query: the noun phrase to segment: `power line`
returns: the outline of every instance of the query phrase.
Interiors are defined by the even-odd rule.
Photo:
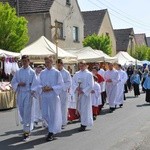
[[[112,16],[121,20],[127,23],[128,24],[129,24],[136,27],[136,28],[140,29],[144,29],[143,25],[142,27],[138,25],[135,26],[135,23],[133,23],[129,22],[121,17],[118,17],[120,16],[113,14],[115,13],[109,12]],[[101,9],[98,4],[97,4],[90,0],[88,0],[90,3],[97,7]],[[150,28],[146,28],[148,29],[144,28],[149,31],[150,31]],[[116,12],[117,14],[119,13],[117,12]],[[121,16],[122,16],[122,15],[121,14]]]
[[[134,19],[128,17],[129,15],[127,14],[128,15],[128,16],[124,15],[125,14],[126,14],[126,13],[125,13],[124,12],[118,9],[114,6],[112,4],[110,4],[118,10],[120,11],[117,11],[111,7],[110,7],[99,0],[96,0],[100,3],[114,12],[122,16],[123,16],[129,20],[134,22],[138,24],[144,26],[142,25],[147,26],[150,30],[150,26],[145,24],[146,23],[141,23],[141,21],[138,21]],[[119,12],[123,12],[124,14],[122,14]]]
[[[120,9],[119,9],[114,5],[108,1],[106,0],[104,1],[106,2],[114,8],[115,8],[119,11],[125,14],[126,15],[132,17],[129,19],[133,18],[131,19],[139,22],[137,23],[142,22],[143,22],[142,24],[147,26],[150,27],[150,25],[146,25],[148,24],[146,22],[145,24],[142,20],[136,19],[137,20],[133,19],[135,17],[130,15],[132,14],[128,14]]]

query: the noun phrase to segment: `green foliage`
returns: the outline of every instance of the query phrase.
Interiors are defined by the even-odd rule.
[[[0,3],[0,49],[2,49],[10,51],[18,52],[23,48],[24,48],[27,43],[28,43],[29,39],[28,35],[27,20],[23,17],[18,17],[16,14],[16,10],[13,8],[7,3],[6,4]]]
[[[145,45],[140,45],[142,46],[135,46],[135,52],[133,53],[133,57],[139,60],[146,60],[148,56],[147,52],[148,53],[149,50],[150,52],[150,48]]]
[[[99,36],[95,34],[92,35],[88,36],[84,39],[83,44],[84,48],[85,47],[89,46],[94,49],[101,50],[105,53],[109,55],[112,53],[112,47],[111,49],[112,44],[111,46],[111,41],[109,36],[101,34],[103,35]]]
[[[150,46],[149,49],[147,51],[147,60],[150,61]]]

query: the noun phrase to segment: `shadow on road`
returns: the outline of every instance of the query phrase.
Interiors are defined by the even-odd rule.
[[[38,139],[27,142],[23,142],[22,139],[22,137],[13,137],[11,138],[10,138],[0,142],[0,149],[3,150],[19,150],[32,149],[30,148],[34,149],[34,146],[39,145],[45,143],[45,137],[39,138]]]
[[[1,136],[6,136],[14,134],[18,134],[22,132],[22,130],[16,130],[14,131],[10,131],[3,133],[5,134],[0,135]]]
[[[110,109],[108,108],[106,109],[102,108],[100,115],[105,115],[110,114]]]
[[[126,99],[138,98],[137,97],[133,96],[126,96]]]
[[[80,128],[74,128],[74,129],[63,131],[55,136],[58,137],[65,137],[72,136],[74,134],[79,133],[78,129]],[[87,129],[86,131],[88,131]]]
[[[136,105],[137,107],[150,106],[150,103],[144,103],[146,104]]]

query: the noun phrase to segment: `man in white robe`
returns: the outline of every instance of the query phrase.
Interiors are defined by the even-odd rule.
[[[38,122],[42,121],[42,117],[41,104],[41,100],[40,93],[38,89],[36,89],[36,90],[33,97],[32,104],[32,110],[31,114],[32,112],[31,120],[32,124],[31,125],[31,130],[35,127],[33,126],[37,126],[38,124]],[[42,65],[38,65],[40,66],[37,66],[35,70],[36,76],[35,80],[34,78],[33,86],[30,88],[32,89],[33,92],[34,90],[32,87],[35,88],[34,87],[34,84],[38,84],[39,82],[40,73],[43,69],[44,67]]]
[[[56,69],[52,66],[53,62],[53,58],[49,56],[50,57],[45,57],[45,63],[46,69],[43,70],[40,74],[40,81],[41,93],[42,107],[42,111],[45,111],[45,114],[48,116],[44,116],[48,123],[48,130],[49,132],[46,139],[47,141],[51,141],[55,139],[54,136],[54,134],[61,132],[62,123],[61,104],[60,98],[59,95],[61,93],[63,86],[63,79],[61,73]]]
[[[74,76],[73,77],[73,90],[76,94],[77,98],[77,108],[79,112],[80,116],[81,123],[81,127],[80,127],[79,131],[85,131],[86,127],[88,126],[92,126],[93,124],[92,104],[91,96],[91,92],[93,88],[94,84],[93,74],[86,69],[87,66],[85,62],[83,61],[84,62],[80,62],[79,65],[80,71],[76,72]]]
[[[60,59],[58,59],[57,63],[57,67],[61,74],[63,78],[64,83],[63,88],[59,96],[60,96],[61,103],[62,119],[62,127],[63,129],[65,125],[66,127],[68,120],[67,122],[68,107],[68,101],[69,91],[71,87],[71,83],[72,81],[71,76],[68,70],[66,70],[63,66],[63,61]]]
[[[115,100],[115,105],[118,106],[118,104],[121,108],[123,106],[124,96],[124,86],[128,78],[127,75],[127,73],[120,68],[122,68],[120,64],[117,64],[117,68],[116,68],[118,72],[119,76],[118,86],[117,97],[116,102]]]
[[[106,102],[106,82],[104,81],[100,83],[101,89],[102,105],[104,105]],[[98,72],[98,74],[100,74],[104,79],[105,74],[104,65],[103,65]]]
[[[113,64],[111,63],[109,63],[108,66],[109,69],[105,72],[105,76],[104,77],[106,81],[106,91],[108,102],[109,102],[110,112],[113,112],[115,109],[115,102],[117,98],[118,83],[119,79],[119,75],[117,70],[113,68]]]
[[[29,57],[27,55],[23,55],[22,58],[22,67],[15,73],[11,82],[12,87],[13,89],[17,94],[17,106],[19,110],[19,114],[20,114],[23,126],[23,133],[24,131],[23,137],[25,141],[29,139],[30,130],[31,122],[31,111],[32,101],[31,86],[35,77],[35,73],[33,69],[29,66],[30,60],[29,62]]]

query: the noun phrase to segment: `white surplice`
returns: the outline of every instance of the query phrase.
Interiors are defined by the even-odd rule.
[[[19,114],[20,114],[23,126],[23,130],[26,132],[30,132],[31,120],[31,111],[32,101],[31,88],[33,81],[35,77],[35,73],[33,69],[29,66],[29,67],[24,69],[23,67],[18,70],[14,75],[12,80],[11,83],[13,89],[17,94],[17,106],[19,110]],[[25,84],[25,86],[19,86],[17,85],[21,82],[24,82]]]
[[[107,97],[109,104],[110,107],[115,108],[115,102],[117,98],[118,83],[119,79],[119,75],[117,70],[113,69],[114,70],[107,70],[105,73],[105,78],[104,76],[105,80],[111,79],[113,81],[111,82],[106,82],[106,91]]]
[[[45,120],[47,120],[48,124],[48,128],[49,132],[53,133],[54,134],[61,132],[62,122],[61,104],[60,98],[59,95],[61,93],[63,86],[63,79],[61,74],[58,70],[53,67],[51,69],[47,69],[47,68],[43,70],[40,74],[40,85],[41,89],[45,86],[52,87],[53,89],[53,91],[47,92],[42,92],[41,95],[42,113]]]
[[[100,83],[101,88],[101,92],[105,92],[106,90],[106,85],[105,87],[106,83],[105,81],[104,81]],[[98,74],[102,76],[104,79],[105,74],[105,70],[101,68],[98,72]]]
[[[121,69],[119,71],[118,69],[119,78],[118,85],[117,98],[115,102],[116,106],[117,105],[123,104],[124,98],[124,86],[126,82],[128,77],[127,78],[127,73]]]
[[[73,90],[75,93],[78,101],[77,105],[78,103],[78,110],[80,114],[81,124],[85,126],[92,126],[93,124],[93,119],[92,108],[91,91],[92,90],[94,85],[94,81],[92,73],[91,72],[90,73],[87,69],[83,71],[79,71],[74,74],[73,79]],[[82,88],[83,93],[78,96],[77,89],[76,91],[77,87],[78,89],[79,83],[81,83],[80,86],[81,90]]]
[[[95,81],[93,89],[95,93],[92,93],[91,96],[92,102],[92,106],[96,106],[96,107],[102,104],[101,93],[101,89],[100,85],[96,82]]]
[[[37,75],[36,73],[36,77],[34,79],[33,84],[31,88],[32,91],[34,91],[34,95],[33,97],[32,104],[31,119],[31,123],[32,121],[31,127],[31,131],[34,127],[34,122],[37,122],[42,121],[42,117],[41,104],[41,98],[39,89],[35,86],[40,83],[38,82],[40,81],[39,78],[40,74]]]
[[[64,67],[61,71],[60,69],[60,72],[63,78],[64,84],[63,83],[63,88],[59,96],[60,96],[61,104],[62,118],[62,125],[67,125],[67,121],[68,107],[68,101],[69,91],[71,87],[71,83],[72,81],[71,76],[69,72],[70,71],[67,71]]]
[[[75,109],[76,109],[76,103],[75,94],[73,90],[73,86],[72,83],[69,91],[68,100],[68,108]],[[73,81],[73,79],[71,76],[71,81]]]

